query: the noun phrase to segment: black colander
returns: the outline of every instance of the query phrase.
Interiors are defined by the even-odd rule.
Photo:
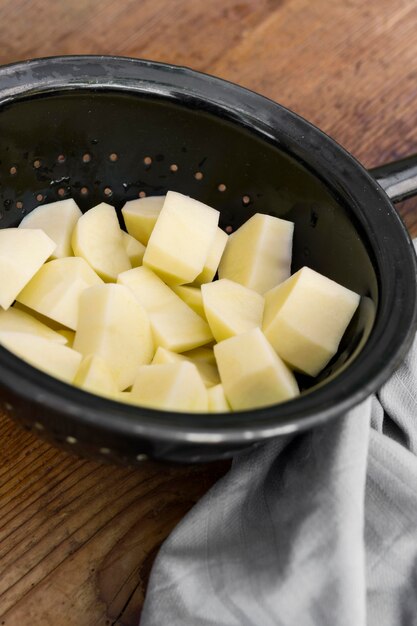
[[[119,210],[126,200],[176,189],[220,210],[222,228],[234,230],[257,211],[295,221],[293,271],[307,265],[363,295],[361,306],[343,339],[339,352],[318,380],[299,378],[306,393],[289,403],[234,414],[202,415],[155,411],[116,403],[69,386],[38,371],[0,347],[0,402],[6,413],[41,436],[86,456],[134,463],[151,456],[158,459],[197,461],[228,457],[237,450],[266,439],[313,426],[341,414],[379,388],[409,347],[416,321],[415,258],[409,238],[386,193],[348,153],[312,125],[274,102],[227,82],[183,68],[125,58],[107,57],[60,57],[20,63],[0,68],[0,227],[12,227],[37,205],[73,196],[84,212],[104,199]],[[408,195],[416,189],[410,178],[415,161],[394,173],[403,186],[397,195]]]

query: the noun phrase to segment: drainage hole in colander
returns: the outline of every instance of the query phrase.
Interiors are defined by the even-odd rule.
[[[145,156],[147,157],[144,157],[143,161],[146,166],[150,166],[152,163],[152,158],[149,156]]]
[[[35,169],[39,169],[41,166],[41,161],[38,159],[36,159],[35,161],[34,159],[33,166]]]
[[[195,179],[200,181],[201,180],[202,180],[204,175],[203,174],[201,171],[197,171],[196,173],[195,171],[194,177]]]
[[[87,187],[83,186],[84,187],[81,187],[80,191],[81,195],[86,196],[87,196],[89,192]]]
[[[36,195],[36,199],[38,202],[42,202],[44,199],[44,198],[43,194],[40,194],[40,193]]]
[[[116,162],[118,160],[118,156],[117,153],[111,153],[109,156],[109,160],[112,162]]]
[[[17,201],[16,204],[16,208],[19,209],[23,209],[23,202],[19,201]]]
[[[16,175],[17,173],[17,168],[16,166],[12,166],[9,171],[11,175]]]
[[[225,184],[224,183],[220,183],[218,186],[218,191],[221,192],[225,192],[227,188]]]
[[[82,157],[82,161],[85,163],[89,163],[91,160],[91,154],[87,153],[84,153]]]
[[[170,165],[170,171],[175,173],[175,172],[179,171],[177,170],[179,169],[177,164],[174,163]]]
[[[57,162],[61,164],[65,162],[66,160],[66,158],[64,154],[59,154],[57,157]]]
[[[242,202],[244,205],[248,205],[251,201],[251,200],[250,196],[246,195],[245,194],[242,198]]]
[[[145,196],[147,195],[145,191],[144,192],[143,190],[139,192],[138,195],[141,198],[147,197]]]
[[[104,189],[104,193],[106,197],[110,197],[113,193],[112,189],[109,187],[105,187]]]
[[[58,188],[57,192],[60,197],[63,197],[64,196],[66,192],[64,188],[63,187],[59,187],[61,188]]]
[[[230,225],[225,228],[225,232],[229,234],[232,233],[233,229],[234,228]]]

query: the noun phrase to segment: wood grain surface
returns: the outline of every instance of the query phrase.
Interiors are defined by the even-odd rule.
[[[415,0],[380,0],[371,4],[358,0],[236,0],[70,0],[2,0],[0,7],[0,64],[36,56],[79,53],[102,53],[137,56],[186,65],[230,79],[281,102],[315,122],[369,167],[417,151],[417,5]],[[138,470],[114,467],[77,459],[40,441],[0,416],[0,626],[92,626],[105,625],[130,626],[138,623],[148,574],[159,545],[194,503],[228,468],[224,465],[171,468],[148,463]],[[417,236],[417,201],[411,200],[398,207],[411,233]]]

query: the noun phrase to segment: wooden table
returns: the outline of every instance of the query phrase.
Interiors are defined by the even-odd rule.
[[[283,103],[309,119],[328,132],[368,166],[417,151],[417,5],[415,0],[380,0],[371,4],[358,0],[290,0],[70,0],[3,0],[0,4],[1,41],[0,64],[36,56],[78,53],[104,53],[136,56],[187,65],[242,84]],[[7,626],[65,626],[132,625],[138,623],[146,579],[158,546],[192,505],[226,469],[226,465],[168,469],[149,464],[138,470],[108,466],[77,459],[50,447],[0,416],[0,624]],[[412,234],[417,235],[417,201],[410,201],[399,208]]]

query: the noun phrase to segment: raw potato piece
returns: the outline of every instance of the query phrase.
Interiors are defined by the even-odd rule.
[[[258,293],[226,278],[210,283],[201,286],[205,312],[210,328],[217,342],[248,331],[256,327],[261,327],[264,307],[264,298]]]
[[[123,391],[132,384],[139,366],[150,362],[153,356],[154,350],[153,342],[149,319],[146,312],[127,288],[121,285],[108,284],[91,287],[87,289],[80,295],[79,321],[73,347],[85,356],[93,354],[100,356],[105,360],[110,368],[115,379],[118,390]]]
[[[38,336],[51,341],[54,341],[63,345],[67,344],[67,339],[58,332],[53,330],[29,314],[13,307],[11,307],[6,311],[0,310],[0,331],[26,333]]]
[[[42,323],[53,330],[58,332],[62,329],[62,325],[47,317],[29,308],[17,301],[13,305],[12,309],[21,311],[29,315]]]
[[[256,213],[236,231],[230,235],[218,269],[219,278],[227,278],[263,294],[285,280],[290,276],[292,253],[293,223],[276,217]]]
[[[37,229],[33,230],[14,228],[0,230],[0,306],[6,310],[10,307],[17,296],[55,249],[55,243],[41,230]]]
[[[196,287],[187,285],[172,285],[171,287],[174,292],[190,307],[201,317],[206,320],[203,303],[202,295],[200,287]]]
[[[114,207],[105,203],[101,203],[88,211],[79,219],[74,229],[72,240],[72,247],[76,256],[83,257],[105,282],[115,282],[118,274],[131,268],[131,263],[124,247],[122,234]]]
[[[123,206],[122,213],[128,233],[145,246],[148,244],[149,239],[159,215],[165,200],[165,196],[150,196],[129,201]]]
[[[227,401],[222,384],[219,384],[208,389],[208,408],[209,412],[215,413],[222,412],[230,412],[230,407]]]
[[[104,359],[97,355],[89,355],[83,359],[74,379],[74,384],[92,393],[107,396],[113,396],[118,393],[115,379],[110,368]]]
[[[51,319],[73,330],[77,329],[79,300],[81,294],[86,288],[104,283],[83,258],[75,257],[62,258],[45,263],[17,297],[18,302]]]
[[[156,346],[161,346],[174,352],[182,352],[207,343],[213,340],[208,324],[189,307],[155,274],[149,269],[145,267],[139,267],[119,275],[117,283],[130,289],[135,297],[145,309],[149,315]]]
[[[66,346],[44,338],[26,333],[0,331],[0,344],[33,366],[43,371],[52,376],[72,384],[82,358],[80,354],[74,350]]]
[[[55,243],[56,247],[51,256],[52,259],[73,256],[73,251],[71,245],[71,239],[73,231],[78,220],[83,214],[73,199],[66,199],[37,207],[24,218],[19,225],[19,228],[35,228],[43,230]]]
[[[222,229],[218,228],[212,245],[202,271],[196,278],[194,282],[195,284],[200,285],[211,282],[213,279],[218,269],[219,264],[228,240],[228,235]]]
[[[133,237],[127,233],[121,230],[122,236],[123,244],[130,261],[133,268],[141,265],[145,251],[145,246],[138,241]]]
[[[169,191],[149,240],[144,257],[143,263],[162,277],[166,282],[176,284],[190,283],[201,273],[215,238],[219,217],[219,212],[205,204],[176,192]]]
[[[139,368],[135,382],[132,389],[132,398],[140,405],[156,409],[171,411],[198,412],[208,412],[208,401],[207,392],[195,365],[186,361],[175,363],[145,366]]]
[[[258,327],[248,332],[225,340],[217,344],[214,349],[221,379],[226,397],[233,410],[246,410],[278,403],[295,398],[299,393],[298,385],[293,374],[275,352],[262,332]]]
[[[64,329],[60,329],[56,331],[59,335],[63,337],[67,343],[66,345],[69,347],[73,347],[74,340],[75,336],[75,332],[71,330]]]
[[[220,380],[215,360],[213,354],[213,363],[204,359],[188,357],[184,354],[178,354],[161,347],[158,347],[151,364],[161,364],[185,361],[191,362],[195,364],[206,387],[210,387],[218,384]]]
[[[265,308],[263,324],[264,333],[277,353],[290,367],[314,376],[320,372],[337,351],[341,339],[358,306],[360,298],[357,294],[309,268],[304,267],[282,284],[265,294]]]

